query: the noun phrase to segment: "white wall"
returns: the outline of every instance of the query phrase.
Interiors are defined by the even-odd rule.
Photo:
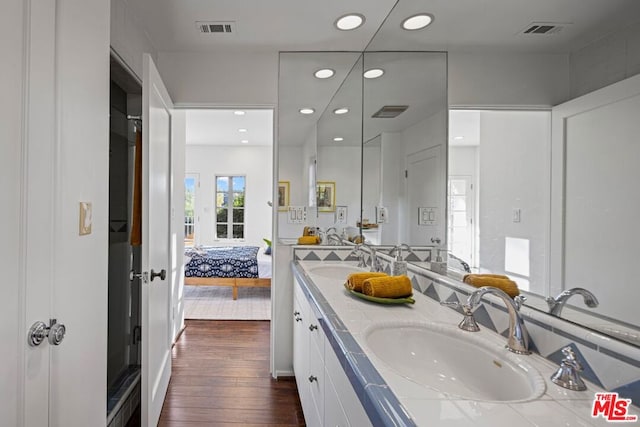
[[[529,265],[530,290],[539,293],[546,293],[546,267],[550,188],[550,112],[533,112],[483,111],[480,118],[479,223],[480,268],[500,274],[505,273],[505,246],[509,238],[529,240],[529,256],[523,261]],[[512,221],[514,208],[521,209],[521,221],[517,223]],[[525,279],[517,279],[518,284],[526,290],[527,286]]]
[[[272,199],[272,146],[222,146],[218,147],[187,145],[186,150],[186,173],[198,173],[200,178],[199,198],[196,202],[197,208],[197,225],[199,234],[196,238],[198,243],[204,245],[247,245],[264,246],[263,238],[271,239],[271,221],[272,209],[266,203]],[[235,242],[231,240],[215,240],[215,179],[216,175],[246,175],[245,224],[245,239],[241,242]]]
[[[223,106],[258,105],[277,105],[278,66],[278,53],[220,52],[207,54],[203,53],[175,52],[159,52],[158,57],[158,67],[174,102],[178,104],[213,104]]]
[[[375,209],[380,203],[382,179],[381,156],[381,135],[378,136],[363,146],[363,151],[362,196],[363,204],[362,208],[363,212],[363,218],[368,220],[373,223],[376,221],[375,213]]]
[[[184,302],[183,298],[184,276],[184,218],[185,188],[184,184],[186,156],[186,123],[185,112],[181,110],[175,110],[172,115],[171,131],[172,129],[171,164],[172,196],[171,203],[172,207],[171,232],[171,273],[173,315],[174,319],[172,336],[176,338],[184,325]]]
[[[449,105],[454,106],[553,106],[565,101],[569,98],[569,67],[568,54],[528,54],[477,52],[448,52],[448,87]]]
[[[110,42],[112,47],[138,77],[142,78],[142,53],[150,53],[157,65],[157,54],[156,49],[136,17],[131,7],[126,0],[111,0],[111,19],[110,23],[111,27]]]
[[[335,225],[339,231],[346,226],[355,227],[357,221],[360,217],[360,197],[361,192],[360,183],[361,148],[350,146],[334,146],[322,145],[317,148],[318,167],[317,172],[317,181],[324,181],[335,182],[335,206],[347,206],[347,224],[335,224],[335,212],[318,212],[318,218],[317,225],[324,229]]]
[[[383,133],[381,137],[381,151],[382,195],[381,199],[382,206],[386,207],[388,211],[388,222],[379,226],[381,233],[381,243],[386,244],[390,243],[396,244],[400,241],[401,219],[404,212],[401,207],[405,200],[404,197],[404,160],[403,150],[398,148],[402,146],[402,135],[399,133]]]
[[[571,78],[571,99],[575,98],[640,73],[640,22],[596,41],[570,54]]]

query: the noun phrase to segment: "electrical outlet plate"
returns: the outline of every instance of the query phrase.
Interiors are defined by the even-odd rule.
[[[340,224],[346,224],[347,222],[347,206],[336,206],[335,219],[335,223]]]
[[[376,206],[376,223],[380,224],[389,222],[388,221],[388,212],[387,208],[382,206],[378,206],[377,208]]]

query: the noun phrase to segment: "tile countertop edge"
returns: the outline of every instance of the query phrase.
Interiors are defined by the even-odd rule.
[[[291,261],[291,267],[295,278],[301,282],[303,292],[313,303],[314,309],[320,312],[323,321],[320,322],[334,351],[337,355],[351,384],[354,388],[373,425],[398,426],[416,426],[396,396],[388,387],[373,365],[365,355],[362,349],[340,321],[337,315],[308,276],[298,261]]]

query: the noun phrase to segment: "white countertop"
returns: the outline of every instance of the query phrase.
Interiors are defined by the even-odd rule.
[[[538,399],[521,403],[505,402],[488,402],[460,399],[441,393],[436,390],[413,382],[397,373],[390,366],[378,359],[368,348],[363,333],[370,325],[392,321],[406,321],[433,322],[457,325],[463,316],[449,308],[443,307],[419,292],[414,293],[415,305],[380,305],[362,300],[349,294],[343,287],[343,281],[328,279],[308,272],[309,267],[318,266],[318,261],[298,261],[301,266],[362,349],[378,372],[418,426],[529,426],[600,426],[611,424],[602,418],[591,418],[591,412],[595,393],[606,391],[587,382],[588,389],[583,392],[574,392],[555,385],[549,379],[557,369],[557,365],[538,355],[511,355],[533,366],[546,381],[546,392]],[[505,351],[506,338],[483,328],[480,332],[472,333],[495,346],[496,351]],[[634,408],[630,408],[629,415],[640,413]]]

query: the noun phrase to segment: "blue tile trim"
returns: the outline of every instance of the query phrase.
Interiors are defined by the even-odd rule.
[[[613,392],[617,392],[622,397],[632,400],[633,405],[640,408],[640,380],[625,385],[612,390]]]
[[[598,351],[598,347],[597,345],[582,338],[581,338],[557,328],[552,328],[552,331],[558,335],[562,336],[587,347],[592,349],[593,350]]]
[[[324,320],[321,325],[345,372],[373,425],[378,426],[415,426],[414,422],[405,411],[395,395],[388,387],[373,365],[366,356],[351,334],[346,329],[342,322],[336,322],[339,317],[323,297],[313,282],[306,274],[297,261],[292,261],[291,266],[293,274],[300,284],[304,294],[310,302],[312,307],[317,310]]]
[[[606,348],[601,347],[600,346],[599,351],[604,354],[619,360],[623,362],[631,365],[637,368],[640,368],[640,360],[633,359],[629,357],[613,351]]]

